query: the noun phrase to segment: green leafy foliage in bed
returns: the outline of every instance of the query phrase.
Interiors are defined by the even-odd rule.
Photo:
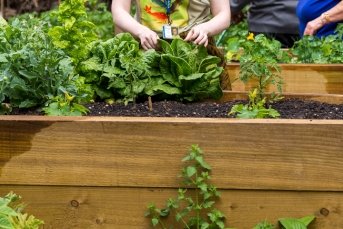
[[[17,19],[9,26],[4,29],[0,30],[0,104],[1,102],[0,113],[3,114],[9,112],[11,107],[28,108],[38,106],[44,106],[52,97],[60,96],[64,99],[67,92],[70,96],[79,97],[86,96],[79,93],[75,82],[78,80],[78,76],[73,74],[74,67],[72,65],[69,57],[60,49],[53,45],[52,41],[44,31],[44,22],[40,21],[35,24],[29,24],[25,21],[20,21]]]
[[[66,0],[60,3],[58,12],[53,12],[52,16],[57,16],[61,24],[60,26],[55,26],[49,30],[49,34],[51,37],[54,44],[55,45],[65,51],[71,58],[76,67],[80,61],[87,57],[89,50],[85,47],[93,41],[98,40],[98,35],[94,32],[95,26],[92,22],[86,20],[87,15],[86,12],[85,3],[88,0]]]
[[[126,103],[133,101],[149,87],[149,80],[159,75],[159,71],[155,68],[158,64],[158,58],[157,54],[153,49],[146,52],[140,50],[138,42],[130,35],[126,33],[118,35],[115,37],[106,41],[99,41],[93,42],[91,52],[91,57],[81,63],[81,70],[82,74],[87,75],[87,82],[91,82],[97,95],[102,99],[115,99],[118,101],[123,101]]]
[[[177,96],[178,100],[183,100],[192,101],[207,98],[220,99],[222,96],[222,91],[220,87],[220,76],[223,70],[222,68],[217,65],[221,59],[215,56],[208,55],[206,48],[202,45],[196,46],[191,43],[184,42],[182,39],[174,39],[170,44],[163,40],[159,40],[162,50],[160,66],[160,71],[164,79],[172,86],[179,89],[181,91]]]
[[[315,36],[305,36],[300,40],[295,42],[294,46],[288,51],[292,57],[288,62],[295,63],[343,63],[343,42],[342,38],[343,34],[343,24],[338,24],[335,34],[329,35],[325,37],[319,38]]]
[[[220,87],[219,78],[223,68],[216,66],[220,59],[216,57],[208,55],[205,47],[201,46],[195,46],[187,43],[180,39],[176,39],[170,44],[164,40],[159,40],[162,49],[161,53],[154,50],[145,51],[139,48],[139,44],[128,32],[117,36],[104,42],[98,41],[92,43],[91,57],[81,63],[81,73],[87,76],[87,81],[92,83],[98,96],[103,99],[113,98],[117,101],[123,101],[127,103],[134,100],[139,97],[159,95],[165,98],[173,98],[181,101],[183,100],[192,101],[205,98],[210,98],[219,99],[222,95],[222,91]]]

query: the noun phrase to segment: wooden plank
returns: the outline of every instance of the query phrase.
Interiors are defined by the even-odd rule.
[[[296,93],[304,93],[327,94],[343,94],[343,64],[279,64],[281,71],[281,75],[285,84],[282,86],[283,92]],[[257,85],[256,82],[249,82],[245,85],[241,80],[236,80],[232,85],[232,91],[247,91],[251,90],[254,85]],[[233,81],[234,79],[239,77],[239,72],[240,70],[239,63],[228,63],[230,80]],[[272,85],[265,90],[268,92],[277,92],[277,88]]]
[[[232,189],[310,190],[343,191],[343,183],[342,179],[343,165],[342,151],[343,147],[343,120],[262,120],[175,118],[148,118],[84,117],[77,118],[0,116],[0,184],[9,185],[47,185],[142,187],[178,187],[181,183],[177,177],[183,165],[181,159],[188,154],[189,145],[198,144],[204,150],[206,160],[213,168],[212,175],[213,181],[219,188]]]
[[[36,186],[0,185],[0,196],[4,196],[10,191],[22,196],[22,202],[28,204],[24,211],[45,222],[44,228],[67,228],[82,229],[86,228],[141,229],[152,228],[149,218],[144,217],[148,204],[153,200],[158,208],[164,207],[168,198],[177,198],[177,189],[130,188],[92,187],[50,186]],[[220,190],[222,196],[213,206],[225,214],[227,218],[225,222],[226,227],[233,227],[238,229],[251,228],[261,221],[268,220],[279,228],[277,222],[278,218],[300,218],[311,215],[317,216],[315,221],[310,224],[309,229],[337,229],[342,228],[343,222],[342,207],[343,209],[343,192],[312,192],[237,190]],[[175,223],[174,219],[171,217],[163,223],[169,226],[173,224],[174,228],[183,228]],[[194,197],[194,192],[188,190],[189,194]]]
[[[285,99],[290,99],[299,98],[303,99],[310,100],[327,103],[330,104],[343,104],[343,95],[331,94],[324,94],[304,93],[281,93],[283,94],[281,96]],[[248,97],[249,91],[224,91],[221,99],[217,101],[213,100],[204,100],[207,101],[212,101],[220,103],[229,101],[238,100],[248,100]],[[267,97],[272,93],[268,92],[266,93]]]

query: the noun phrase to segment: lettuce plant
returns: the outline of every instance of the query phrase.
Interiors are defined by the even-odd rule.
[[[106,41],[97,41],[92,43],[91,57],[80,64],[81,73],[87,76],[87,82],[91,82],[98,96],[102,99],[114,98],[118,101],[122,101],[126,103],[133,101],[140,95],[145,94],[155,94],[151,87],[152,82],[158,83],[163,81],[162,77],[156,78],[160,75],[158,69],[155,68],[158,66],[159,58],[158,54],[154,50],[144,51],[140,50],[138,42],[128,33],[122,33],[113,38]],[[169,92],[166,88],[165,92]]]
[[[82,60],[86,57],[89,51],[86,47],[93,41],[97,40],[98,36],[95,32],[95,25],[91,22],[86,20],[87,15],[85,7],[85,3],[88,0],[64,0],[59,7],[58,12],[52,12],[52,16],[57,16],[59,21],[62,25],[56,26],[49,30],[49,34],[51,37],[54,44],[55,45],[65,51],[71,58],[75,66]]]
[[[206,98],[211,98],[217,100],[222,97],[222,91],[220,85],[220,76],[223,70],[222,68],[217,65],[220,61],[220,58],[208,54],[206,48],[202,45],[196,46],[192,43],[185,42],[181,39],[174,39],[170,44],[163,40],[158,40],[162,48],[161,56],[160,69],[161,74],[168,84],[180,90],[176,97],[176,98],[181,101],[185,100],[190,101],[200,100]]]

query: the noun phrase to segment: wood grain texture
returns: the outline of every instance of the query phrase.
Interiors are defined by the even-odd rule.
[[[304,93],[327,94],[343,94],[343,64],[278,64],[281,70],[281,75],[285,84],[282,86],[283,92],[296,93]],[[232,85],[232,91],[250,91],[252,87],[257,85],[256,82],[249,82],[246,84],[239,80],[236,80]],[[239,63],[228,63],[229,67],[229,72],[230,80],[233,81],[234,79],[239,77],[239,72],[240,70]],[[271,84],[266,90],[268,92],[277,92],[277,88]]]
[[[0,116],[0,185],[48,185],[93,186],[174,188],[180,186],[180,180],[176,177],[183,165],[181,159],[188,154],[188,148],[193,144],[198,144],[205,152],[205,159],[213,168],[212,175],[213,181],[219,188],[230,189],[306,190],[323,191],[343,191],[342,173],[343,169],[343,121],[325,120],[252,120],[223,119],[151,118],[136,118],[86,117],[76,118]]]
[[[5,196],[10,190],[22,196],[22,202],[28,204],[24,211],[45,222],[44,228],[57,229],[93,229],[97,228],[120,229],[147,229],[152,228],[149,218],[144,217],[148,204],[153,200],[159,209],[165,206],[167,198],[174,198],[178,195],[176,189],[97,187],[43,186],[0,185],[0,196]],[[280,228],[276,221],[280,218],[300,218],[311,215],[317,216],[315,220],[310,224],[309,229],[340,229],[343,225],[342,209],[343,205],[343,192],[310,192],[247,190],[220,190],[222,196],[213,206],[226,215],[225,226],[240,229],[250,229],[262,221],[267,220]],[[172,225],[176,228],[183,228],[176,224],[172,216],[164,223],[168,226]],[[188,190],[186,194],[194,197],[192,190]],[[321,213],[326,212],[325,216]]]
[[[280,95],[285,99],[292,99],[299,98],[307,100],[311,100],[320,102],[324,102],[330,104],[343,104],[343,95],[333,94],[326,94],[304,93],[287,93],[287,92]],[[248,98],[249,91],[223,91],[223,95],[221,99],[219,100],[208,99],[204,101],[210,101],[220,103],[228,101],[237,100],[247,100]],[[268,92],[264,94],[268,97],[270,96],[271,92]]]

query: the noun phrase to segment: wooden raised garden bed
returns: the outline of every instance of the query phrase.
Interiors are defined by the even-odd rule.
[[[250,228],[267,219],[277,226],[277,219],[285,217],[298,218],[315,214],[316,218],[309,226],[313,229],[328,229],[343,228],[343,186],[342,178],[343,170],[343,121],[315,120],[256,120],[181,118],[62,117],[0,116],[0,197],[12,191],[22,196],[22,201],[28,204],[25,211],[46,222],[44,228],[110,228],[143,229],[152,228],[150,219],[144,217],[148,204],[152,201],[162,208],[169,197],[175,198],[181,181],[177,176],[184,165],[181,160],[188,152],[189,145],[198,144],[205,153],[204,157],[212,167],[211,175],[213,184],[220,189],[222,196],[214,206],[227,216],[225,227]],[[182,228],[175,224],[173,228]]]
[[[339,94],[343,95],[343,64],[278,64],[281,70],[281,75],[285,84],[282,87],[284,93],[298,93],[321,94]],[[254,82],[249,82],[246,84],[239,80],[236,80],[232,85],[232,91],[249,91],[254,86]],[[228,63],[229,69],[229,74],[231,81],[240,76],[239,75],[240,68],[239,63]],[[265,91],[273,92],[273,91],[277,92],[277,88],[271,84]]]

